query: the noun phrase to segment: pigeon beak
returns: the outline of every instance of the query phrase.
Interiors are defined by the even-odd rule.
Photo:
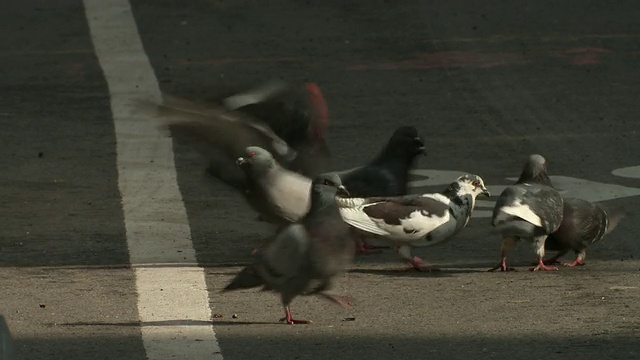
[[[247,159],[243,157],[239,157],[236,161],[236,165],[239,166],[240,166],[244,165],[247,161]]]
[[[341,185],[337,187],[338,191],[337,194],[343,197],[349,197],[350,195],[350,194],[347,190],[343,185]]]
[[[483,188],[482,193],[484,195],[488,197],[490,197],[491,196],[489,191],[485,188]]]

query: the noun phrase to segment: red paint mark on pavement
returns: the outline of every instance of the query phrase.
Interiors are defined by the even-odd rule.
[[[564,51],[561,55],[569,58],[570,64],[575,65],[591,65],[600,64],[604,55],[611,52],[608,50],[603,48],[597,47],[581,47],[577,48],[571,48]]]
[[[425,53],[411,59],[393,62],[388,62],[373,64],[359,64],[346,67],[351,70],[390,70],[413,69],[459,68],[460,67],[472,67],[485,68],[515,64],[525,63],[527,61],[519,55],[514,53],[493,53],[463,52],[452,51],[448,52]]]
[[[266,63],[289,62],[301,62],[306,59],[302,57],[260,57],[258,58],[224,58],[220,59],[198,60],[182,59],[177,62],[184,64],[204,64],[208,65],[219,66],[228,64],[241,63]]]

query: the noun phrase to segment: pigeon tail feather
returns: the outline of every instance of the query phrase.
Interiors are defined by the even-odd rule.
[[[622,207],[617,207],[610,210],[606,211],[608,223],[606,228],[605,235],[606,235],[613,231],[618,225],[623,218],[627,216],[627,210]]]

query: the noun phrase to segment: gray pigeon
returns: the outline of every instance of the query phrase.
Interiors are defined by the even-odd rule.
[[[340,209],[340,213],[344,221],[355,228],[370,234],[377,235],[394,246],[403,259],[413,265],[410,269],[431,271],[440,269],[420,265],[423,260],[418,257],[412,257],[411,248],[431,246],[444,242],[450,239],[467,225],[475,205],[476,197],[481,194],[490,196],[482,179],[476,175],[463,175],[450,185],[444,193],[413,195],[407,195],[394,197],[350,198],[337,199]]]
[[[270,290],[280,294],[285,313],[285,321],[289,324],[309,323],[309,321],[294,319],[291,314],[290,304],[294,298],[300,295],[318,295],[335,302],[345,307],[349,305],[349,298],[324,293],[330,288],[332,280],[345,272],[353,257],[352,242],[348,225],[342,221],[336,202],[336,197],[349,195],[337,174],[324,174],[314,178],[310,192],[311,204],[309,211],[298,223],[288,225],[274,236],[266,245],[257,250],[253,263],[245,268],[227,285],[223,291],[252,288],[262,286],[264,290]]]
[[[516,184],[529,183],[535,183],[544,185],[552,187],[551,181],[547,173],[547,163],[546,159],[542,156],[538,154],[531,154],[526,163]]]
[[[625,216],[625,212],[621,209],[614,209],[609,211],[599,204],[576,198],[564,198],[564,213],[562,222],[560,226],[554,233],[550,234],[545,243],[545,250],[559,251],[557,255],[545,261],[547,265],[558,263],[558,259],[563,256],[569,251],[574,251],[577,256],[575,260],[569,263],[563,262],[562,265],[567,266],[583,266],[586,255],[586,250],[588,246],[602,239],[614,229]]]
[[[521,238],[529,239],[533,243],[538,259],[538,264],[532,271],[545,270],[557,270],[557,268],[549,267],[544,264],[543,259],[545,252],[544,247],[547,236],[557,230],[562,222],[563,214],[563,197],[554,189],[545,185],[524,183],[507,187],[501,194],[495,205],[492,218],[492,224],[497,232],[502,233],[501,262],[489,271],[499,269],[506,271],[514,270],[506,266],[506,255],[514,247],[516,242]]]
[[[256,146],[251,146],[246,148],[243,155],[237,159],[236,164],[246,173],[246,184],[243,193],[249,205],[261,215],[261,219],[279,225],[288,224],[298,221],[308,212],[310,205],[310,192],[312,181],[308,178],[295,172],[283,168],[267,150]]]

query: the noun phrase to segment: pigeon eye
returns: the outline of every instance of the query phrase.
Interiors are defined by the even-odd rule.
[[[255,152],[252,151],[248,153],[248,157],[251,158],[253,158],[255,156]]]
[[[473,181],[472,184],[474,187],[478,187],[479,186],[479,182],[477,181]]]
[[[326,179],[324,180],[324,184],[330,186],[334,184],[330,181],[331,180]]]

